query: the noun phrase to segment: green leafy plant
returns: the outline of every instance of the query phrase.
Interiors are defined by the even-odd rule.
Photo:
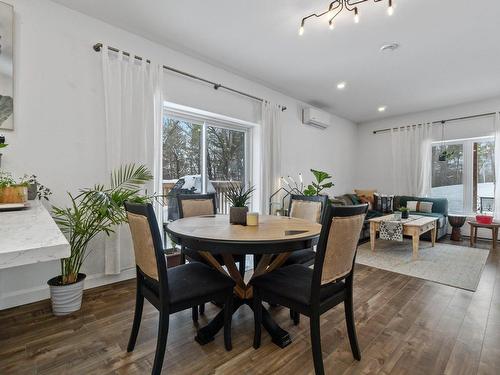
[[[304,189],[303,194],[306,196],[315,196],[320,195],[321,191],[333,187],[334,183],[326,180],[330,180],[333,177],[326,172],[312,169],[311,170],[316,180],[314,181]]]
[[[76,282],[80,270],[85,260],[92,250],[88,250],[89,242],[99,234],[104,233],[109,236],[115,229],[117,225],[127,222],[127,218],[124,206],[125,200],[140,203],[150,202],[154,197],[140,194],[144,184],[154,178],[149,170],[143,165],[138,166],[131,164],[120,167],[111,173],[110,186],[96,185],[91,188],[83,189],[76,195],[68,194],[71,201],[71,206],[67,208],[53,207],[53,217],[60,228],[67,237],[71,248],[71,256],[61,260],[61,284],[70,284]]]
[[[401,212],[409,212],[409,209],[406,207],[400,207],[399,210]]]
[[[2,188],[15,185],[17,184],[16,180],[13,178],[11,173],[3,171],[0,171],[0,188]]]
[[[39,182],[36,175],[30,175],[32,176],[25,175],[22,179],[21,181],[29,186],[31,185],[35,185],[36,191],[36,195],[37,199],[41,200],[44,199],[48,201],[49,200],[49,196],[52,195],[52,191],[50,189]]]
[[[2,143],[0,143],[0,149],[4,148],[8,146],[8,144]]]
[[[440,153],[438,158],[440,162],[441,161],[446,161],[452,159],[455,155],[455,151],[453,150],[449,150],[446,148]]]
[[[247,190],[243,184],[238,184],[231,182],[228,186],[227,190],[223,194],[233,207],[243,207],[247,206],[252,195],[255,190],[255,186],[251,186]]]

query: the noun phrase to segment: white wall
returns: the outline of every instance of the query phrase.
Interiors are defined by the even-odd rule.
[[[67,205],[66,191],[74,192],[79,188],[106,181],[104,169],[104,117],[100,57],[91,47],[95,42],[102,42],[151,59],[207,78],[287,106],[288,110],[283,113],[284,139],[284,172],[293,175],[314,168],[327,170],[334,175],[336,186],[332,193],[341,193],[352,190],[357,129],[353,123],[332,115],[332,127],[324,131],[303,126],[300,121],[300,111],[305,104],[253,82],[139,37],[46,0],[3,0],[15,6],[15,128],[13,132],[4,131],[9,147],[3,150],[2,168],[19,175],[35,173],[54,193],[51,202],[57,205]],[[252,101],[169,73],[166,100],[254,122],[259,121],[260,112],[258,103]],[[0,271],[0,309],[48,297],[46,281],[59,272],[59,262],[50,262]],[[89,275],[86,282],[88,287],[133,276],[131,250],[122,255],[122,275],[115,277],[103,277],[104,265],[101,242],[95,242],[95,252],[83,270]],[[305,173],[308,180],[311,174]]]

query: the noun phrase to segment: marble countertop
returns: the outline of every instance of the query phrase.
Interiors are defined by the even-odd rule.
[[[36,201],[30,201],[30,208],[20,211],[0,212],[0,269],[41,262],[55,260],[68,257],[70,254],[70,247],[68,241],[59,229],[47,210],[37,199]]]

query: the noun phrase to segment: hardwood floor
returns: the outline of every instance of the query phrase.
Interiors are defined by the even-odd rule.
[[[475,293],[373,268],[358,265],[355,275],[355,313],[362,356],[361,362],[353,361],[350,351],[345,325],[343,307],[339,306],[322,316],[322,341],[326,373],[334,374],[500,374],[500,250],[491,251],[478,288]],[[132,322],[134,301],[134,280],[85,291],[82,311],[69,317],[57,318],[51,315],[49,302],[45,301],[0,312],[0,374],[150,374],[155,349],[158,313],[146,302],[140,331],[135,351],[127,354],[126,347]],[[233,318],[233,351],[225,352],[221,333],[212,343],[202,347],[193,341],[197,327],[192,323],[190,310],[172,315],[163,373],[173,374],[311,374],[313,369],[309,337],[309,324],[305,316],[298,327],[293,326],[286,309],[278,307],[271,310],[280,324],[291,333],[294,342],[283,350],[273,344],[264,330],[261,349],[253,350],[253,316],[249,307],[242,307]],[[199,320],[202,325],[218,311],[217,307],[207,304],[206,315]],[[479,242],[478,247],[489,247],[491,242]]]

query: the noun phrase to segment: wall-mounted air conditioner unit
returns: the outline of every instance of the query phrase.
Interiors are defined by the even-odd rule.
[[[302,111],[302,118],[303,124],[316,127],[322,129],[326,129],[330,124],[330,115],[320,110],[312,108],[304,108]]]

